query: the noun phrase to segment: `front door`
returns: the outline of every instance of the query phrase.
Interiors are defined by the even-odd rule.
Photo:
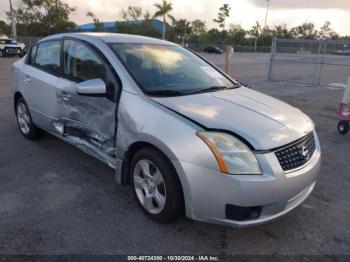
[[[118,83],[112,71],[106,64],[102,57],[91,47],[79,40],[65,39],[63,42],[63,64],[64,76],[62,79],[62,84],[57,87],[57,97],[59,105],[61,109],[60,124],[64,125],[62,132],[64,136],[77,140],[81,143],[87,143],[96,148],[108,154],[114,153],[115,135],[116,119],[115,115],[116,111],[116,104],[115,100]],[[100,79],[104,81],[106,85],[107,92],[105,96],[91,96],[79,95],[76,90],[76,84],[87,80]]]

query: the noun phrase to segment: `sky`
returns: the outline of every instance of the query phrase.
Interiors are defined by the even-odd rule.
[[[278,24],[285,24],[290,28],[305,22],[314,22],[319,29],[326,20],[331,22],[333,29],[342,35],[350,35],[350,0],[270,0],[270,5],[267,24],[271,27]],[[189,20],[201,19],[206,21],[208,29],[217,25],[211,20],[216,17],[219,7],[226,3],[231,6],[231,11],[230,16],[227,20],[227,24],[232,23],[241,25],[244,29],[250,29],[258,20],[263,26],[265,18],[267,0],[170,0],[173,5],[173,9],[172,14],[177,18],[185,18]],[[77,8],[76,12],[71,16],[71,20],[79,24],[91,22],[91,19],[85,15],[89,11],[93,12],[102,21],[114,21],[120,18],[120,11],[130,6],[140,6],[145,9],[149,10],[152,15],[155,9],[153,5],[155,3],[161,2],[161,0],[62,0],[70,5]],[[9,8],[9,0],[0,0],[0,19],[5,19],[5,13]],[[15,6],[19,4],[21,0],[12,0]]]

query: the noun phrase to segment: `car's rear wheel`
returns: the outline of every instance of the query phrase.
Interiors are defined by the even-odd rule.
[[[16,102],[16,112],[17,122],[22,135],[29,139],[36,139],[42,136],[42,132],[43,134],[42,130],[35,126],[30,115],[30,112],[27,105],[22,97],[20,97]]]
[[[134,156],[131,163],[130,173],[134,194],[141,208],[146,215],[157,222],[164,223],[168,223],[174,220],[182,213],[183,207],[183,200],[181,186],[180,182],[175,170],[167,158],[155,149],[151,148],[146,148],[137,152]]]

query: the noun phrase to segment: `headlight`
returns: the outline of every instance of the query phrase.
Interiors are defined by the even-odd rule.
[[[221,172],[226,173],[240,175],[259,175],[262,173],[259,165],[255,156],[248,146],[233,136],[225,133],[219,132],[197,132],[197,135],[206,143],[213,153],[218,163]]]

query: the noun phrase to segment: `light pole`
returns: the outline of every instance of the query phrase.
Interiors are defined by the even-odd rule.
[[[9,0],[10,6],[11,23],[11,37],[14,39],[18,38],[17,37],[16,27],[15,16],[12,4],[12,2],[13,1]]]
[[[264,29],[266,29],[267,24],[268,12],[269,8],[269,4],[270,0],[267,0],[267,6],[265,20]]]

